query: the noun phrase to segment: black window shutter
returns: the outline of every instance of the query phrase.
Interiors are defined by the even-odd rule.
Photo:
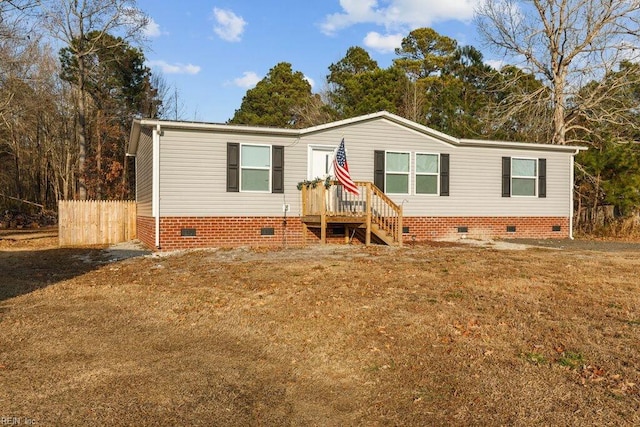
[[[284,193],[284,146],[272,146],[272,193]]]
[[[538,159],[538,198],[546,198],[546,159]]]
[[[227,143],[227,192],[239,192],[239,174],[240,170],[239,165],[239,143]]]
[[[384,186],[385,180],[385,152],[376,150],[374,153],[374,185],[384,192],[385,190]]]
[[[440,154],[440,196],[449,196],[449,186],[450,170],[449,166],[450,154]]]
[[[502,197],[510,197],[511,191],[511,157],[502,157]]]

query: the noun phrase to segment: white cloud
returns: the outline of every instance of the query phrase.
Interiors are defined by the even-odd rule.
[[[144,36],[151,38],[160,36],[162,33],[159,24],[155,22],[152,18],[137,8],[129,7],[124,7],[119,18],[122,24],[135,28],[139,28]],[[142,26],[143,21],[146,21],[146,25]]]
[[[193,75],[197,74],[201,71],[201,67],[196,65],[190,64],[184,64],[180,63],[170,64],[165,61],[161,60],[155,60],[151,61],[147,61],[147,65],[152,68],[156,68],[160,69],[163,73],[168,74],[188,74]]]
[[[217,22],[214,27],[214,31],[221,39],[231,42],[239,42],[247,24],[245,20],[241,17],[236,15],[233,11],[216,8],[213,9],[213,19]]]
[[[505,61],[501,60],[485,60],[484,63],[488,65],[497,70],[501,70],[504,65],[508,65],[507,64]]]
[[[162,33],[159,24],[155,22],[152,18],[149,18],[147,25],[142,29],[144,35],[148,37],[159,37]]]
[[[256,73],[251,71],[246,71],[248,72],[244,72],[242,77],[235,78],[233,81],[233,84],[239,87],[244,88],[253,88],[261,79]]]
[[[312,89],[315,87],[315,81],[310,77],[305,75],[304,78],[310,85]]]
[[[450,20],[468,21],[472,19],[477,0],[389,0],[384,2],[386,6],[380,6],[377,0],[340,0],[342,12],[327,15],[321,25],[322,32],[329,35],[333,34],[352,25],[366,23],[384,26],[387,30],[414,29],[419,27],[430,26],[435,22]]]
[[[403,34],[391,34],[383,35],[379,33],[375,32],[369,32],[364,39],[364,44],[365,46],[382,53],[387,53],[394,52],[395,48],[400,48],[403,37]]]

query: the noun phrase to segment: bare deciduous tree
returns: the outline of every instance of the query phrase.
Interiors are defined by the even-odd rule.
[[[552,109],[551,143],[562,144],[594,140],[593,127],[584,124],[591,123],[639,126],[628,119],[629,115],[610,102],[612,91],[619,91],[621,87],[638,83],[638,76],[618,68],[623,61],[635,60],[640,57],[640,0],[486,0],[477,9],[476,18],[479,30],[488,44],[525,70],[533,73],[548,89],[543,97],[533,97],[527,94],[523,97],[509,99],[510,105],[504,110],[513,113],[531,108],[533,102]],[[587,85],[591,85],[590,91],[582,90]]]
[[[151,85],[157,92],[157,98],[160,102],[155,104],[155,111],[149,111],[148,117],[154,117],[170,120],[185,120],[185,108],[184,103],[180,97],[180,93],[176,87],[169,84],[163,74],[159,72],[154,72],[151,77]]]
[[[12,60],[2,62],[0,68],[0,96],[7,108],[0,112],[0,192],[20,200],[28,200],[49,208],[54,206],[57,199],[67,196],[71,185],[65,185],[64,181],[69,179],[61,174],[60,164],[64,163],[65,155],[74,156],[73,138],[63,128],[66,122],[63,111],[70,101],[61,97],[58,60],[53,56],[49,46],[41,44],[35,35],[27,39],[15,39],[1,41],[0,54]]]
[[[33,7],[35,0],[24,0],[6,1],[0,1],[0,85],[2,85],[8,80],[16,76],[16,72],[33,59],[29,57],[36,40],[31,35],[27,36],[28,32],[24,24],[27,16],[25,12]],[[4,119],[4,114],[10,109],[9,106],[14,93],[4,90],[0,92],[0,119]]]
[[[406,82],[403,97],[403,103],[401,113],[402,116],[416,122],[421,122],[423,113],[426,102],[426,92],[424,88],[420,88],[421,83],[411,75]]]
[[[333,119],[320,94],[315,94],[303,100],[300,104],[294,105],[291,109],[291,113],[294,118],[295,124],[295,128],[304,128],[324,124],[329,122]]]

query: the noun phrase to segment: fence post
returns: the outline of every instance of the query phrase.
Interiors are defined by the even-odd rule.
[[[372,212],[372,199],[371,195],[372,191],[371,187],[371,183],[367,183],[366,189],[366,224],[365,241],[365,245],[368,246],[371,244],[371,234]]]
[[[397,226],[398,226],[397,237],[398,243],[401,248],[403,244],[403,207],[401,204],[399,207]]]
[[[302,242],[303,246],[306,246],[307,240],[307,236],[308,228],[306,222],[304,221],[304,217],[309,214],[308,211],[309,210],[307,198],[308,198],[307,188],[306,185],[302,185],[301,192],[302,204],[301,202],[302,208],[302,214],[303,218],[302,225]]]
[[[321,188],[322,199],[321,204],[321,243],[322,245],[326,244],[327,222],[326,214],[327,204],[326,198],[327,196],[327,190],[324,184]]]

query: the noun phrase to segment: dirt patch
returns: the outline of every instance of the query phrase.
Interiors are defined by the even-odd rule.
[[[607,240],[579,238],[581,239],[518,239],[506,240],[507,243],[521,244],[531,246],[553,248],[557,249],[578,250],[605,252],[640,252],[640,242],[635,241]]]
[[[0,250],[30,250],[40,248],[50,248],[58,245],[58,227],[44,227],[46,228],[28,229],[19,230],[15,229],[0,229]]]
[[[241,248],[155,254],[118,261],[109,260],[104,249],[0,250],[0,343],[0,415],[34,420],[41,425],[163,425],[172,424],[199,425],[640,425],[640,285],[637,279],[640,252],[599,252],[575,249],[551,250],[538,247],[515,251],[447,243],[411,245],[404,248],[332,246],[274,250]]]

